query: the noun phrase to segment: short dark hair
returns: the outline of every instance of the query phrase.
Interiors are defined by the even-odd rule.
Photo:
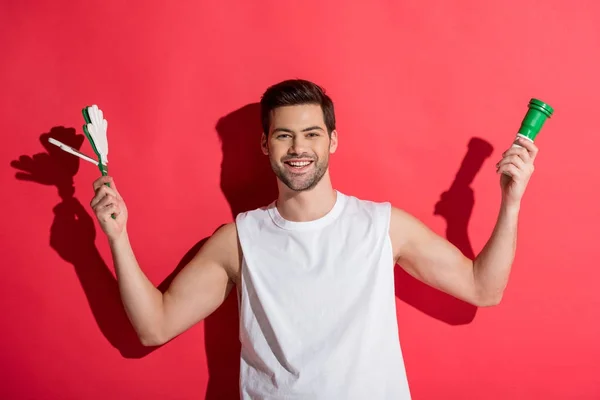
[[[268,135],[270,124],[271,111],[282,106],[286,106],[308,104],[316,104],[320,106],[323,112],[324,121],[329,135],[336,128],[334,108],[333,102],[322,87],[312,82],[301,79],[291,79],[280,82],[269,87],[264,93],[260,101],[261,111],[261,117],[263,132]]]

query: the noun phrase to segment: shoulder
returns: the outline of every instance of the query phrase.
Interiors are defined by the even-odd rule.
[[[417,246],[424,242],[431,240],[435,235],[424,223],[415,216],[405,210],[392,206],[390,218],[390,236],[394,249],[394,253],[397,257],[401,254],[409,251],[411,247]]]
[[[236,278],[241,267],[241,249],[239,243],[236,222],[232,222],[230,223],[224,224],[217,228],[206,243],[208,253],[222,265],[227,271],[231,278]]]
[[[245,211],[238,213],[235,217],[235,221],[234,223],[238,228],[249,221],[254,221],[266,218],[269,218],[270,211],[274,206],[275,202],[271,202],[270,204],[258,208]]]
[[[378,201],[361,198],[356,196],[348,195],[343,194],[345,201],[345,211],[349,213],[366,212],[371,213],[375,213],[381,215],[385,217],[389,217],[390,212],[391,208],[391,203],[384,201]]]
[[[400,208],[391,205],[390,216],[390,228],[391,234],[396,234],[401,236],[405,239],[409,239],[414,233],[417,233],[420,228],[424,227],[424,225],[420,220],[410,213]]]
[[[391,215],[391,219],[392,223],[397,224],[404,224],[408,223],[409,224],[415,221],[416,219],[413,215],[406,211],[400,208],[394,206],[390,206],[391,210],[390,209]]]
[[[400,225],[412,222],[416,219],[411,214],[393,205],[390,201],[366,199],[350,195],[345,195],[346,211],[353,212],[369,212],[376,213],[388,219],[390,224]]]
[[[216,229],[211,236],[210,239],[211,242],[220,244],[224,245],[231,244],[235,239],[237,235],[237,228],[235,222],[223,224]]]

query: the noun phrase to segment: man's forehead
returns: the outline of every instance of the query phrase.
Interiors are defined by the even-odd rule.
[[[318,126],[322,127],[325,125],[322,111],[320,105],[309,104],[304,105],[284,106],[271,110],[271,127],[274,128],[284,125],[289,128],[299,129],[303,129],[309,126]]]

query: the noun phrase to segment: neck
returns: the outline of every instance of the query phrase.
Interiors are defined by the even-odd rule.
[[[277,208],[281,216],[287,220],[297,222],[304,222],[318,219],[326,215],[333,207],[337,198],[337,192],[333,189],[328,170],[318,184],[313,188],[309,190],[298,192],[292,190],[278,180],[279,194],[277,202]]]

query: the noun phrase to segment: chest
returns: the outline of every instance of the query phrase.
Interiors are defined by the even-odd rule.
[[[255,238],[254,244],[244,256],[247,279],[265,290],[288,294],[293,297],[312,297],[317,298],[337,292],[361,290],[382,269],[393,268],[391,247],[387,233],[370,225],[353,226],[351,223],[335,225],[319,231],[278,233],[271,235],[267,234],[260,238]]]

